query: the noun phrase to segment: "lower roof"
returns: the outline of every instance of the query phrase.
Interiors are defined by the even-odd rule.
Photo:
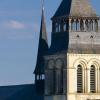
[[[43,96],[38,94],[37,93],[35,89],[35,85],[33,84],[28,84],[24,85],[20,85],[8,86],[0,86],[0,100],[43,100]]]

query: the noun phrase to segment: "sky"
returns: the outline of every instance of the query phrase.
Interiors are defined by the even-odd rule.
[[[0,0],[0,86],[7,85],[8,85],[29,84],[34,83],[34,77],[33,72],[35,67],[37,54],[38,44],[39,33],[40,29],[41,11],[41,1],[39,0]],[[47,30],[48,34],[49,43],[50,45],[51,27],[51,22],[50,18],[52,17],[59,5],[61,1],[62,0],[45,0],[45,14]],[[98,15],[100,15],[100,0],[90,0]]]

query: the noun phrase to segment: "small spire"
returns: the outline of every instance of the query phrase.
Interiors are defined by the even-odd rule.
[[[41,20],[40,33],[39,40],[38,53],[37,58],[36,67],[34,73],[37,74],[38,72],[39,75],[44,73],[44,65],[42,64],[44,64],[43,60],[44,62],[43,57],[47,52],[48,51],[48,47],[47,36],[46,26],[44,14],[44,0],[41,0],[42,8],[42,13]]]
[[[40,34],[40,38],[41,38],[46,41],[47,45],[48,44],[47,37],[46,25],[45,21],[44,12],[44,0],[41,0],[42,8],[42,14],[41,23]]]

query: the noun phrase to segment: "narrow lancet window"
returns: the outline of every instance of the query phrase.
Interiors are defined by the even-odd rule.
[[[67,27],[65,22],[63,26],[63,31],[65,32]]]
[[[63,92],[63,67],[62,69],[63,65],[63,61],[61,59],[57,59],[56,62],[56,80],[55,78],[56,82],[56,87],[55,85],[56,89],[56,94],[62,94]]]
[[[58,32],[62,31],[61,30],[60,28],[61,26],[62,25],[58,24]]]
[[[84,24],[82,18],[80,21],[80,30],[83,31],[84,31]]]
[[[80,31],[80,24],[78,20],[76,22],[76,31]]]
[[[93,31],[93,21],[91,19],[90,24],[90,31]]]
[[[76,20],[75,22],[72,18],[71,25],[71,29],[72,31],[76,31]]]
[[[98,32],[98,22],[99,21],[95,20],[95,32]]]
[[[79,65],[77,67],[77,92],[79,93],[83,93],[83,72],[82,67],[83,66]]]
[[[85,22],[85,23],[86,28],[85,26],[86,29],[84,30],[89,31],[89,23],[87,19]]]
[[[96,81],[95,76],[96,72],[95,74],[96,69],[95,71],[95,66],[93,64],[90,69],[90,92],[95,93],[96,91]]]
[[[58,28],[59,24],[57,23],[55,23],[55,32],[58,32],[59,30],[59,26]]]

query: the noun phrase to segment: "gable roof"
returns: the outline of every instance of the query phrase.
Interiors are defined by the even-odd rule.
[[[96,17],[97,16],[89,1],[90,0],[62,0],[62,1],[59,7],[53,17],[54,19],[54,17],[67,16],[74,16],[89,17]]]
[[[34,100],[35,97],[35,100],[43,100],[43,95],[41,95],[37,94],[36,90],[35,89],[35,85],[33,84],[26,85],[28,84],[24,85],[20,85],[8,86],[0,86],[0,100]]]

